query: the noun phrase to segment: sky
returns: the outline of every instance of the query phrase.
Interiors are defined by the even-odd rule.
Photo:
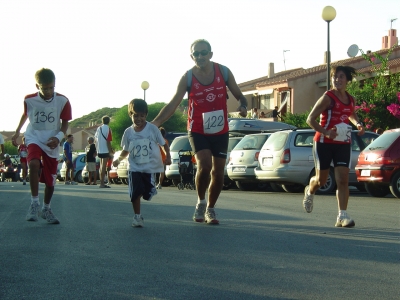
[[[274,62],[275,73],[296,68],[309,68],[322,64],[327,46],[327,24],[322,18],[322,9],[329,4],[336,9],[337,16],[330,24],[331,61],[347,58],[347,50],[351,44],[357,44],[361,50],[380,51],[382,37],[387,35],[391,25],[400,37],[400,0],[337,0],[333,1],[309,0],[203,0],[199,1],[177,0],[0,0],[0,82],[3,92],[0,126],[0,131],[15,131],[23,111],[23,100],[25,95],[36,92],[34,73],[43,67],[52,69],[56,76],[56,91],[64,95],[71,101],[73,120],[103,107],[122,107],[134,98],[143,98],[142,82],[147,81],[150,85],[146,93],[146,100],[149,104],[157,102],[169,102],[175,93],[178,82],[184,73],[194,65],[190,57],[190,45],[195,39],[204,38],[211,43],[214,61],[228,66],[233,73],[237,84],[268,75],[268,64]]]

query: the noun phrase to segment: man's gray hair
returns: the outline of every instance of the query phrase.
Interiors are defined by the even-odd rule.
[[[89,142],[93,142],[94,141],[94,137],[91,136],[87,138],[88,143]]]

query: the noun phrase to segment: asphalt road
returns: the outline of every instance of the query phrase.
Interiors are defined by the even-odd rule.
[[[356,228],[335,228],[337,205],[334,195],[315,197],[313,214],[306,214],[301,206],[302,194],[277,193],[265,191],[243,192],[236,190],[222,191],[216,211],[221,225],[196,224],[191,220],[196,200],[195,191],[181,191],[174,187],[163,188],[151,202],[142,201],[142,211],[145,221],[145,228],[131,228],[133,214],[126,187],[113,185],[111,189],[100,189],[96,186],[66,186],[58,183],[51,207],[62,224],[52,226],[42,219],[37,222],[26,222],[25,217],[30,201],[29,187],[20,183],[0,182],[0,299],[262,299],[400,299],[400,259],[400,201],[392,197],[372,198],[366,194],[352,193],[348,212],[356,223]],[[41,203],[43,188],[42,184],[40,188]]]

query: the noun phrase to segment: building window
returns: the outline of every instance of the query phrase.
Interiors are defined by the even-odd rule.
[[[260,109],[271,109],[271,94],[267,94],[265,95],[261,95],[260,98]]]

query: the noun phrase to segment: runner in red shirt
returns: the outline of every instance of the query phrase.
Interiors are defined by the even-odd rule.
[[[303,207],[308,213],[312,213],[314,195],[321,186],[325,185],[329,175],[331,163],[333,162],[335,177],[337,188],[336,194],[339,208],[339,212],[335,226],[338,227],[350,227],[355,226],[355,222],[351,219],[347,213],[347,208],[349,197],[348,181],[351,155],[351,126],[348,125],[350,120],[359,130],[359,135],[364,134],[364,126],[359,120],[355,112],[355,103],[353,97],[346,92],[347,85],[356,73],[354,68],[346,66],[332,67],[331,76],[334,88],[323,95],[317,102],[307,118],[307,122],[316,132],[314,139],[313,153],[315,162],[316,175],[310,179],[310,183],[305,189],[305,195],[303,201]],[[320,124],[315,120],[320,116]]]
[[[188,89],[188,78],[191,83],[189,92],[188,122],[187,126],[192,148],[195,152],[197,164],[196,181],[196,188],[198,199],[193,218],[196,222],[206,222],[210,224],[218,224],[219,222],[216,218],[214,208],[223,186],[224,168],[226,160],[229,137],[228,133],[227,106],[227,86],[234,96],[239,101],[237,111],[245,118],[247,114],[247,101],[241,92],[232,73],[229,69],[210,60],[213,54],[210,43],[203,39],[194,41],[191,47],[191,58],[195,62],[195,66],[183,75],[178,85],[177,90],[171,101],[163,108],[153,122],[158,127],[170,118],[181,102]],[[223,75],[223,70],[227,70],[227,80]],[[208,201],[206,201],[206,192],[208,188]]]

